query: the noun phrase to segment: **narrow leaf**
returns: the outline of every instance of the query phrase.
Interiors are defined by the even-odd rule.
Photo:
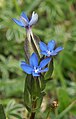
[[[24,119],[19,115],[21,114],[15,113],[10,113],[10,115],[17,118],[18,119]]]
[[[6,119],[4,110],[2,104],[0,104],[0,119]]]
[[[49,69],[47,73],[46,71],[44,78],[45,76],[45,80],[46,80],[50,78],[51,78],[52,72],[53,74],[53,60],[52,58],[51,63],[50,61],[48,68],[49,66]]]
[[[31,37],[30,35],[30,39],[26,38],[25,40],[24,47],[25,55],[25,59],[28,63],[30,56],[30,54],[31,56],[34,51],[34,47],[33,49]]]
[[[74,101],[63,111],[58,115],[56,119],[61,119],[65,114],[66,116],[67,111],[68,113],[76,103],[76,100]]]
[[[28,74],[25,80],[25,84],[24,93],[24,103],[28,111],[30,111],[32,106],[31,101],[31,97],[30,93],[28,89],[28,83],[30,82],[28,82],[30,78],[30,74],[29,76]]]

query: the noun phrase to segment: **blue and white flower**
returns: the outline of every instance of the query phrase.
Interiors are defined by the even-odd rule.
[[[25,73],[26,72],[28,74],[32,74],[34,76],[41,76],[39,75],[43,72],[47,72],[48,70],[48,68],[44,68],[51,60],[51,58],[47,58],[42,60],[38,66],[38,58],[36,54],[37,53],[33,53],[30,57],[29,62],[31,64],[26,64],[26,62],[22,61],[21,63],[21,67]]]
[[[13,17],[13,21],[17,24],[22,27],[29,28],[33,25],[36,24],[37,20],[38,22],[38,14],[34,12],[33,11],[30,21],[27,16],[23,11],[22,13],[19,20],[18,20],[14,18]]]
[[[49,41],[47,45],[43,42],[39,42],[40,50],[41,50],[41,54],[42,54],[49,57],[51,56],[55,56],[56,55],[61,51],[64,49],[64,48],[60,46],[60,47],[55,48],[56,43],[55,40],[50,40],[52,41]]]

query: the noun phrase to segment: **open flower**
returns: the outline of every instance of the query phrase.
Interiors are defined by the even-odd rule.
[[[39,42],[40,50],[41,50],[41,54],[42,54],[49,57],[50,56],[54,56],[58,54],[58,53],[64,49],[64,48],[60,46],[60,47],[55,48],[56,42],[54,40],[50,40],[52,41],[49,41],[47,45],[43,42]]]
[[[40,62],[40,64],[38,65],[38,57],[37,56],[36,53],[34,53],[31,56],[29,60],[30,65],[29,64],[26,64],[26,62],[23,61],[21,62],[21,67],[25,73],[26,72],[27,74],[32,74],[33,76],[40,76],[40,73],[42,73],[42,72],[47,72],[48,71],[48,68],[44,68],[50,62],[51,58],[46,58],[46,59],[44,59]],[[44,68],[44,69],[43,69]]]
[[[39,43],[40,39],[36,36],[33,34],[32,29],[32,25],[36,24],[36,23],[38,20],[38,14],[34,12],[33,12],[31,17],[29,20],[27,16],[23,11],[20,16],[20,19],[18,20],[14,18],[12,20],[18,25],[22,27],[26,28],[26,38],[24,44],[24,48],[26,58],[27,56],[27,60],[28,60],[30,56],[33,52],[37,52],[39,56],[40,58],[41,56],[39,47]]]
[[[23,11],[20,17],[20,20],[18,20],[14,18],[13,17],[13,21],[17,24],[22,27],[29,28],[33,25],[38,21],[38,14],[34,12],[33,11],[30,21],[27,16]]]

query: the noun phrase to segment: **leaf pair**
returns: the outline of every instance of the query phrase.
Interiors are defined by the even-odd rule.
[[[38,77],[34,77],[30,75],[27,75],[26,80],[25,78],[25,83],[24,96],[24,103],[28,111],[32,111],[33,110],[34,111],[38,109],[41,105],[41,104],[43,97],[43,93],[44,95],[43,91],[45,88],[45,82],[42,76],[40,80]]]

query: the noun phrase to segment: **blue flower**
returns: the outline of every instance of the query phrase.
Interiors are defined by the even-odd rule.
[[[17,24],[22,27],[29,28],[33,25],[38,21],[38,14],[34,12],[33,11],[30,21],[24,12],[23,11],[20,17],[20,20],[18,20],[14,18],[13,17],[13,21]]]
[[[58,54],[58,53],[64,49],[64,48],[60,46],[60,47],[55,48],[56,42],[54,40],[50,40],[52,41],[49,41],[47,45],[43,42],[39,42],[39,45],[41,50],[41,54],[42,54],[49,57],[50,56],[54,56]]]
[[[35,53],[32,54],[29,60],[30,65],[29,64],[26,64],[26,62],[23,61],[21,62],[21,67],[25,73],[26,72],[27,74],[32,74],[33,76],[40,76],[40,73],[42,73],[42,72],[47,72],[48,71],[48,68],[44,68],[50,62],[51,58],[46,58],[46,59],[44,59],[40,62],[40,64],[38,65],[38,58],[37,55]],[[44,69],[43,68],[44,68]]]

